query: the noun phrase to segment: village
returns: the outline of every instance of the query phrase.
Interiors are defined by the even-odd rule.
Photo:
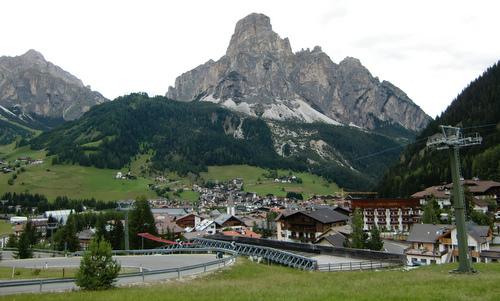
[[[353,233],[359,226],[369,241],[375,234],[382,243],[377,251],[393,253],[406,256],[407,264],[413,266],[454,262],[458,261],[457,233],[453,221],[451,193],[452,187],[450,183],[429,187],[414,194],[409,198],[379,198],[375,193],[363,192],[345,192],[328,195],[316,195],[306,200],[289,197],[278,197],[270,194],[262,196],[255,193],[243,191],[244,181],[240,177],[228,181],[213,183],[203,186],[193,185],[192,189],[200,194],[198,202],[190,202],[177,199],[170,200],[161,198],[148,200],[159,236],[177,241],[187,241],[197,238],[218,236],[238,237],[310,244],[340,248],[353,248]],[[475,179],[461,180],[470,198],[471,219],[467,223],[468,241],[472,262],[497,262],[500,258],[500,214],[497,210],[500,194],[500,183]],[[64,225],[70,214],[76,214],[75,210],[66,208],[44,212],[36,216],[19,216],[15,213],[24,209],[19,205],[12,208],[8,201],[3,201],[3,219],[8,219],[14,229],[14,236],[20,236],[27,222],[31,221],[42,237]],[[94,227],[77,232],[81,250],[85,250],[96,232]],[[134,200],[123,200],[118,202],[117,210],[133,207]],[[8,246],[8,236],[0,239],[0,247]],[[477,220],[476,216],[489,217],[488,221]],[[276,181],[293,181],[291,176]],[[362,221],[360,226],[355,224],[356,216]],[[126,223],[124,218],[121,223]]]

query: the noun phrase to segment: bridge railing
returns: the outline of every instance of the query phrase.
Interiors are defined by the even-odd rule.
[[[277,263],[291,267],[300,269],[309,270],[317,269],[317,260],[282,250],[261,246],[232,242],[223,241],[203,238],[195,238],[191,241],[194,245],[202,247],[215,248],[229,250],[236,252],[237,254],[265,259],[271,262]]]

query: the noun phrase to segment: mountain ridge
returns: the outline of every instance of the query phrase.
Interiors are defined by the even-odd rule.
[[[30,49],[24,54],[12,57],[8,56],[0,56],[0,105],[11,111],[15,108],[25,114],[34,114],[45,117],[69,120],[77,119],[94,105],[109,101],[99,93],[84,85],[82,81],[60,67],[46,60],[40,52]]]

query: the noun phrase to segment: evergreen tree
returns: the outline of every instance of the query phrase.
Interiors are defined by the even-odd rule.
[[[80,268],[76,276],[76,284],[83,289],[90,290],[98,290],[107,289],[112,287],[121,268],[119,263],[112,258],[112,251],[110,243],[104,239],[98,239],[94,238],[91,242],[80,263]]]
[[[351,222],[352,224],[352,238],[351,242],[350,247],[355,248],[361,249],[365,248],[366,244],[367,236],[363,229],[363,218],[362,214],[359,209],[355,209]]]
[[[114,223],[113,228],[110,233],[110,242],[114,250],[120,250],[124,249],[124,228],[122,223],[121,220],[114,220]]]
[[[38,233],[36,230],[36,229],[31,221],[28,221],[26,224],[24,231],[25,234],[26,232],[30,246],[33,246],[37,244],[38,240]]]
[[[378,251],[382,250],[383,246],[383,242],[380,236],[380,232],[376,226],[375,226],[371,229],[370,234],[370,238],[367,240],[366,247],[367,248],[371,250],[375,250]]]
[[[138,249],[142,247],[142,238],[137,235],[139,233],[149,233],[154,235],[158,235],[155,224],[155,222],[149,203],[145,197],[141,195],[136,201],[133,208],[129,214],[129,227],[130,247],[133,249]],[[153,248],[157,246],[157,244],[149,240],[144,240],[144,248]]]
[[[79,250],[80,246],[78,238],[76,234],[77,232],[76,226],[76,222],[74,216],[74,214],[70,214],[68,218],[67,222],[65,226],[65,240],[67,244],[67,250],[71,252],[74,252]]]
[[[100,213],[97,217],[96,226],[95,224],[96,231],[95,236],[99,239],[104,239],[109,240],[109,236],[107,231],[106,228],[106,222],[103,215],[101,214]]]
[[[440,214],[439,207],[436,201],[433,197],[432,199],[428,200],[423,209],[422,222],[422,223],[427,224],[438,224],[440,220]]]
[[[29,235],[25,232],[23,232],[20,236],[17,246],[17,251],[14,256],[19,259],[31,258],[33,257],[33,253],[31,248]]]
[[[8,240],[6,246],[6,247],[11,248],[17,248],[18,239],[16,235],[14,234],[9,234]]]
[[[78,238],[76,234],[77,233],[76,228],[76,222],[74,214],[70,214],[67,221],[65,226],[59,228],[54,235],[54,241],[57,249],[61,251],[66,251],[73,252],[78,251],[80,247]]]

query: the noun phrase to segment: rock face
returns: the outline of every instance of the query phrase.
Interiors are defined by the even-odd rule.
[[[93,106],[108,101],[100,93],[92,91],[90,88],[83,85],[82,81],[59,67],[45,60],[42,54],[34,50],[30,50],[21,56],[11,57],[4,56],[0,57],[0,105],[6,108],[20,110],[24,113],[34,113],[43,117],[62,118],[65,120],[72,120],[79,117]]]
[[[268,16],[253,13],[238,22],[225,55],[216,62],[211,60],[176,78],[175,87],[169,87],[167,97],[181,101],[210,101],[247,114],[275,120],[294,120],[306,122],[318,121],[334,124],[349,124],[371,129],[376,128],[381,121],[398,124],[410,130],[419,131],[432,119],[427,115],[402,91],[387,81],[379,82],[357,59],[348,57],[338,64],[334,63],[317,45],[312,51],[308,49],[293,53],[288,38],[283,39],[273,30]]]

